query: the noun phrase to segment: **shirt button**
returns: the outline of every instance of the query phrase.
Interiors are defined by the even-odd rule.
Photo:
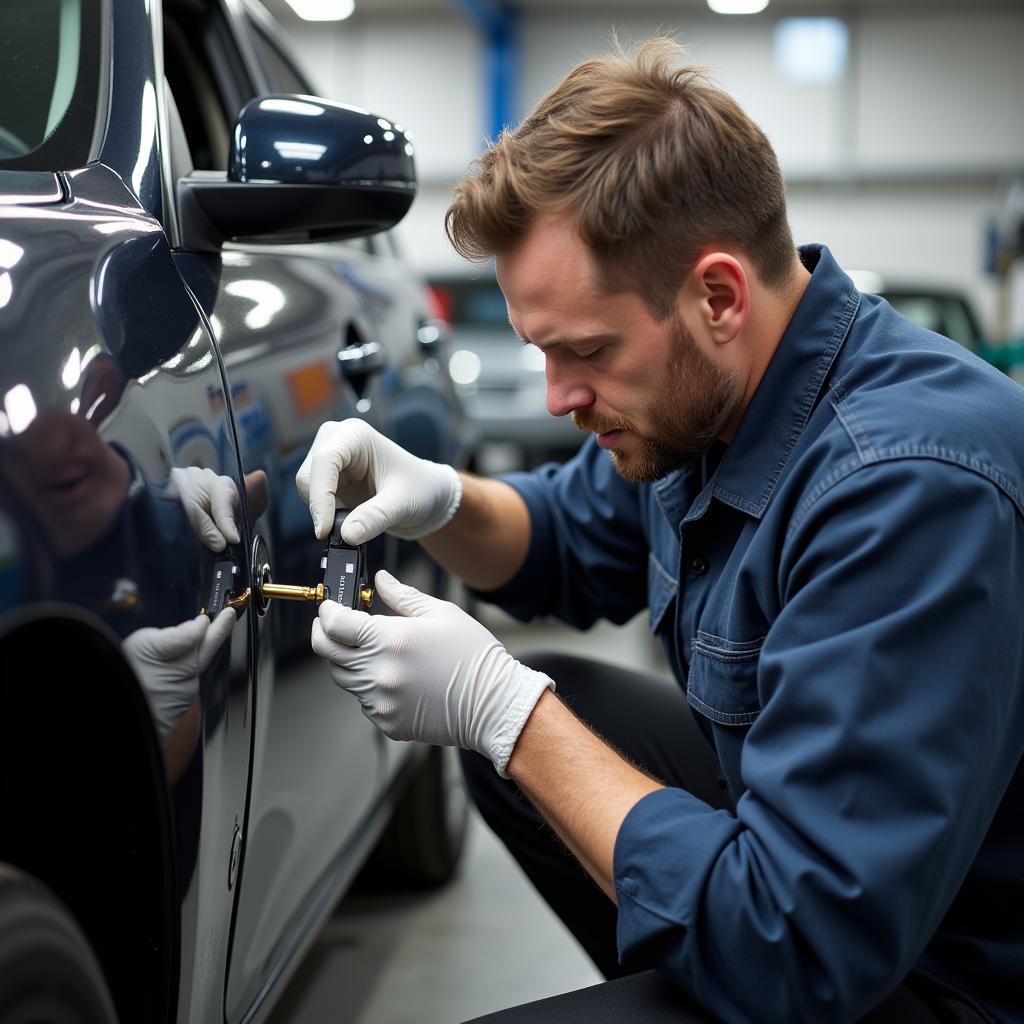
[[[707,573],[709,565],[706,559],[701,556],[695,556],[690,560],[689,567],[690,573],[696,576],[701,576]]]

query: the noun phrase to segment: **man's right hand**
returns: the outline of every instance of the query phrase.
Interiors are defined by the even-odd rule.
[[[333,525],[337,499],[353,512],[345,521],[342,532],[346,543],[362,544],[387,531],[405,539],[417,539],[437,531],[454,516],[462,496],[462,483],[454,468],[415,457],[362,421],[354,418],[338,422],[326,422],[320,427],[311,449],[295,476],[300,495],[308,502],[317,538],[326,539]]]

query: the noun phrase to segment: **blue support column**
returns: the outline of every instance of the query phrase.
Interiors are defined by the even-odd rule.
[[[512,4],[501,0],[450,0],[454,7],[478,28],[483,42],[485,94],[487,98],[484,133],[487,140],[494,140],[505,127],[513,127],[518,123],[517,90],[520,59],[518,26],[520,13]]]

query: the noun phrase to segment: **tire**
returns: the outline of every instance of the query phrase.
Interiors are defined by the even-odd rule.
[[[87,940],[68,909],[46,886],[23,872],[6,864],[0,864],[0,1024],[117,1024],[116,1013],[99,964]]]
[[[420,889],[437,887],[451,880],[457,871],[465,843],[469,806],[455,748],[433,746],[416,770],[396,807],[364,873],[363,881],[371,888],[404,889]]]

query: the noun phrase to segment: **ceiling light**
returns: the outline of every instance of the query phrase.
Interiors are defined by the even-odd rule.
[[[830,84],[841,80],[847,67],[849,43],[847,25],[839,19],[831,17],[799,17],[783,19],[776,24],[774,35],[775,62],[782,76],[791,81],[815,84]]]
[[[716,13],[723,14],[755,14],[764,10],[768,5],[769,0],[707,0],[709,8]]]
[[[355,6],[354,0],[287,0],[288,4],[301,19],[308,21],[337,21],[346,19],[353,13]]]

